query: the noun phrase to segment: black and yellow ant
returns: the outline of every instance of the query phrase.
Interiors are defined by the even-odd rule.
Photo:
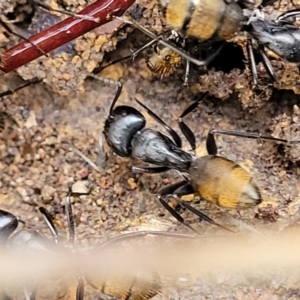
[[[178,221],[195,231],[167,201],[171,197],[175,198],[183,206],[203,219],[215,225],[223,227],[185,201],[181,200],[180,196],[191,194],[199,195],[200,199],[206,200],[218,206],[229,209],[246,209],[255,207],[263,201],[258,187],[249,173],[235,162],[224,157],[217,155],[218,151],[214,135],[219,134],[235,136],[286,143],[299,143],[299,140],[291,141],[258,134],[236,131],[211,129],[206,139],[206,148],[209,155],[198,156],[194,153],[185,151],[181,148],[182,141],[178,134],[152,111],[136,99],[137,103],[143,107],[149,115],[165,128],[172,138],[171,138],[157,130],[146,127],[146,119],[136,108],[129,106],[115,106],[121,93],[122,84],[118,82],[118,89],[109,110],[109,115],[104,124],[104,135],[108,144],[117,155],[124,157],[133,157],[144,163],[154,165],[142,167],[133,166],[132,171],[140,173],[159,173],[173,169],[179,171],[185,180],[163,188],[158,194],[159,201]],[[205,92],[197,101],[192,103],[178,118],[178,124],[183,134],[189,143],[193,152],[195,152],[196,146],[195,135],[182,119],[192,112],[207,95]]]

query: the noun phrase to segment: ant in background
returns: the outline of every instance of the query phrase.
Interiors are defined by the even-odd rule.
[[[252,75],[252,81],[254,88],[258,83],[258,74],[254,52],[257,52],[269,76],[274,83],[278,80],[266,52],[265,47],[273,51],[282,58],[292,62],[300,63],[299,50],[300,38],[299,28],[291,22],[286,21],[286,19],[298,15],[300,11],[299,9],[288,11],[282,14],[274,21],[266,20],[258,9],[254,11],[254,1],[246,1],[228,2],[221,0],[215,0],[210,3],[213,7],[207,6],[203,7],[202,0],[195,4],[190,1],[180,0],[179,3],[185,3],[184,8],[179,5],[175,5],[176,1],[161,1],[165,14],[167,25],[172,28],[171,35],[162,34],[157,36],[146,28],[140,25],[132,19],[128,20],[120,18],[116,18],[136,28],[152,39],[150,42],[126,57],[113,61],[106,65],[97,69],[98,73],[107,67],[121,61],[131,58],[133,59],[147,48],[156,45],[153,49],[152,54],[146,57],[146,64],[151,71],[162,78],[171,74],[176,70],[182,61],[183,57],[186,61],[186,69],[184,79],[184,85],[187,85],[190,67],[190,62],[200,67],[207,66],[221,51],[224,44],[216,48],[215,46],[219,40],[224,42],[229,40],[234,37],[236,33],[245,31],[248,36],[246,46],[250,68]],[[206,49],[208,58],[204,60],[195,58],[193,53],[190,50],[190,44],[188,41],[192,39],[196,39],[199,45],[198,49]],[[260,5],[259,9],[272,4],[275,1],[263,1]],[[202,18],[207,9],[209,19]],[[197,13],[197,6],[200,7],[201,16]],[[194,6],[194,10],[190,10],[189,4]],[[192,14],[189,12],[195,10],[196,12]],[[258,45],[253,45],[255,40]]]
[[[258,76],[254,53],[256,49],[268,74],[273,81],[278,80],[264,48],[268,48],[276,53],[281,57],[291,62],[299,63],[299,30],[297,26],[286,20],[299,14],[299,9],[287,11],[274,20],[269,21],[260,16],[252,16],[256,1],[250,0],[231,1],[213,0],[208,3],[201,0],[196,3],[194,1],[178,0],[165,1],[161,0],[160,3],[163,9],[167,25],[172,29],[166,38],[164,34],[157,36],[134,21],[121,20],[142,31],[153,40],[126,58],[133,58],[147,48],[156,45],[153,52],[147,59],[147,65],[153,72],[161,77],[167,76],[175,71],[181,62],[183,57],[186,61],[186,68],[184,80],[185,85],[188,81],[190,63],[203,67],[207,66],[220,52],[223,44],[215,49],[215,41],[227,41],[234,37],[236,33],[244,31],[249,34],[247,45],[248,58],[253,79],[253,85],[256,86],[258,82]],[[32,9],[36,7],[69,15],[74,18],[100,24],[104,18],[96,18],[91,16],[92,10],[85,10],[80,14],[76,14],[64,10],[54,9],[38,1],[34,0],[32,4]],[[51,40],[47,35],[43,33],[43,40],[49,39],[46,47],[39,47],[39,41],[29,39],[15,32],[7,26],[7,21],[2,18],[0,22],[10,34],[16,35],[39,50],[39,55],[34,55],[36,57],[42,54],[47,56],[46,52],[53,50]],[[6,73],[20,65],[14,62],[10,52],[6,51],[2,58],[2,71]],[[207,59],[198,59],[194,58],[187,39],[194,39],[198,42],[200,53],[207,50]],[[274,4],[275,0],[261,1],[259,9]],[[21,65],[29,61],[21,50],[20,59]],[[126,1],[122,5],[121,10],[126,8]],[[98,72],[105,67],[95,69],[94,73]],[[61,43],[67,42],[67,38],[63,38]],[[253,40],[257,40],[257,46],[253,45]],[[55,35],[59,34],[59,30],[54,30]],[[111,15],[106,17],[111,20]],[[91,29],[98,26],[94,25]],[[86,28],[85,32],[90,29]]]
[[[259,53],[262,58],[262,61],[270,77],[275,81],[277,81],[277,77],[273,70],[271,63],[268,58],[264,47],[268,48],[280,57],[285,60],[299,64],[300,62],[300,31],[298,27],[291,22],[286,20],[286,19],[300,15],[300,9],[293,9],[295,10],[290,10],[279,15],[276,20],[269,20],[265,19],[264,15],[258,11],[256,15],[251,17],[248,24],[245,28],[252,38],[256,40],[258,44],[257,48]],[[252,39],[248,38],[247,48],[254,84],[256,85],[258,80],[257,69],[254,56]]]

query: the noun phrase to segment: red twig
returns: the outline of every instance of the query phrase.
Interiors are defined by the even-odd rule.
[[[49,28],[44,30],[37,34],[29,38],[31,43],[24,41],[2,53],[0,57],[1,64],[0,67],[0,72],[7,73],[43,55],[43,51],[47,53],[63,45],[97,27],[111,21],[114,16],[121,16],[136,0],[98,0],[93,3],[82,10],[78,14],[90,16],[94,18],[98,18],[99,22],[90,21],[85,19],[81,19],[76,17],[70,17]]]

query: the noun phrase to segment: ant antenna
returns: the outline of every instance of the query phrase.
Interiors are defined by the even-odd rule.
[[[117,81],[110,79],[101,77],[93,74],[89,74],[88,77],[91,77],[95,79],[104,83],[104,84],[108,84],[112,85],[117,86],[117,91],[115,95],[109,111],[109,116],[111,116],[114,108],[114,106],[118,99],[122,91],[123,85],[121,82],[122,81]]]
[[[199,60],[189,55],[189,54],[174,46],[170,43],[165,40],[164,40],[162,36],[157,36],[153,33],[144,27],[140,25],[132,19],[130,20],[124,19],[119,17],[115,17],[115,19],[121,21],[125,23],[133,26],[138,29],[153,40],[157,40],[159,44],[161,44],[166,47],[177,53],[187,60],[194,64],[198,66],[206,66],[219,54],[222,49],[224,45],[223,43],[218,49],[217,49],[215,53],[211,55],[208,59],[204,60]]]
[[[33,3],[33,4],[46,10],[49,11],[57,12],[65,15],[72,16],[72,17],[84,20],[91,21],[98,23],[100,23],[100,18],[95,18],[88,15],[78,14],[71,12],[70,12],[66,10],[55,9],[47,5],[36,0],[34,0]]]
[[[176,47],[166,41],[161,37],[158,41],[158,43],[163,45],[163,46],[167,47],[173,51],[179,54],[186,59],[198,66],[203,66],[207,64],[207,61],[201,61],[194,58],[190,56],[186,53],[182,51]],[[125,19],[118,17],[116,17],[114,18],[125,23],[133,26],[138,29],[146,35],[153,39],[153,40],[157,40],[158,38],[156,35],[144,27],[140,25],[132,19],[130,20]]]
[[[127,60],[131,58],[132,60],[132,61],[140,54],[148,48],[154,45],[155,44],[157,44],[162,37],[162,35],[160,35],[155,38],[151,40],[151,41],[135,51],[128,55],[115,60],[108,63],[104,66],[101,66],[95,69],[94,72],[97,73],[101,72],[102,71],[110,66]]]
[[[182,144],[181,138],[179,136],[176,131],[169,126],[159,117],[144,104],[141,102],[136,98],[135,97],[136,102],[145,109],[150,116],[156,121],[163,126],[172,137],[176,145],[180,148],[181,148]]]
[[[68,188],[68,193],[65,199],[65,208],[67,219],[68,227],[69,239],[72,245],[73,243],[74,245],[75,235],[75,227],[74,216],[71,201],[70,196],[71,198],[72,192],[72,185],[73,184],[69,183]]]

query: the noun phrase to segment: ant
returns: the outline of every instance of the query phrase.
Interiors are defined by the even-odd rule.
[[[219,134],[236,136],[286,143],[299,143],[299,140],[291,141],[258,134],[236,131],[211,129],[206,139],[206,147],[208,154],[200,157],[195,154],[196,145],[195,136],[189,127],[184,123],[183,118],[193,111],[208,93],[204,93],[200,98],[185,109],[178,119],[178,123],[181,131],[191,146],[192,152],[182,151],[182,141],[178,134],[152,111],[142,103],[136,99],[137,103],[145,109],[149,115],[165,128],[172,138],[158,131],[147,127],[145,118],[136,108],[129,106],[115,106],[122,90],[122,83],[92,76],[96,79],[116,84],[118,88],[109,110],[109,117],[105,120],[103,133],[108,144],[116,154],[122,157],[133,157],[144,163],[155,165],[142,167],[133,166],[131,171],[141,173],[160,173],[173,169],[179,171],[185,180],[163,188],[158,194],[159,201],[178,221],[192,230],[197,232],[194,228],[187,224],[179,213],[169,205],[167,200],[172,196],[184,207],[204,220],[229,231],[229,229],[215,222],[209,217],[179,198],[184,195],[193,194],[200,196],[200,199],[205,200],[227,209],[246,209],[254,207],[262,202],[261,194],[251,175],[238,164],[224,157],[217,155],[218,151],[214,135]]]
[[[173,28],[172,33],[166,38],[166,33],[157,36],[149,30],[142,26],[132,19],[115,18],[121,21],[136,28],[152,39],[151,41],[130,55],[111,62],[97,69],[97,72],[102,70],[113,64],[129,59],[133,59],[138,55],[151,46],[156,45],[152,54],[147,56],[146,61],[147,66],[153,73],[157,74],[162,78],[174,72],[181,62],[180,56],[186,60],[186,67],[183,85],[187,85],[191,63],[201,67],[209,65],[212,60],[221,53],[224,43],[215,50],[212,43],[218,37],[223,42],[228,40],[228,36],[225,38],[226,34],[231,38],[238,32],[245,32],[248,34],[246,46],[250,68],[252,75],[252,83],[255,88],[258,83],[258,75],[254,51],[257,50],[260,58],[269,76],[273,82],[277,82],[277,77],[265,50],[266,47],[273,51],[281,57],[291,62],[300,62],[299,53],[299,28],[292,23],[285,20],[300,14],[300,10],[298,9],[288,11],[280,15],[275,21],[271,21],[264,19],[263,14],[256,10],[254,15],[252,11],[254,4],[252,1],[239,1],[235,3],[223,1],[212,1],[219,10],[216,16],[222,15],[225,11],[220,7],[233,5],[236,13],[241,20],[234,25],[227,23],[223,20],[230,17],[231,10],[228,11],[229,16],[220,17],[215,20],[208,20],[209,25],[196,22],[199,17],[196,13],[188,18],[189,22],[195,19],[194,29],[194,34],[189,35],[189,27],[184,23],[184,30],[177,31],[172,24],[183,12],[177,11],[179,8],[167,1],[160,1],[166,6],[164,11],[170,17],[169,24]],[[188,41],[196,38],[202,47],[211,52],[210,47],[214,52],[205,60],[197,59],[190,54]],[[217,32],[212,35],[214,38],[204,38],[207,34],[205,25],[210,28],[217,28]],[[259,9],[272,4],[275,1],[263,1],[260,6]],[[203,8],[200,0],[197,5],[201,6],[200,10],[205,9],[209,11],[210,7]],[[225,35],[223,38],[220,32],[220,27]],[[257,43],[256,47],[253,42],[255,39]]]
[[[265,51],[264,47],[268,48],[282,58],[290,62],[300,63],[300,32],[298,27],[291,22],[286,20],[286,19],[300,15],[300,9],[293,9],[285,12],[278,16],[276,20],[266,20],[262,14],[258,12],[256,16],[251,17],[247,26],[245,27],[252,38],[253,37],[258,43],[258,51],[262,58],[262,61],[270,77],[275,81],[277,81],[276,75],[269,60]],[[252,40],[248,37],[247,49],[250,60],[251,69],[254,83],[257,83],[257,70],[254,57]]]

